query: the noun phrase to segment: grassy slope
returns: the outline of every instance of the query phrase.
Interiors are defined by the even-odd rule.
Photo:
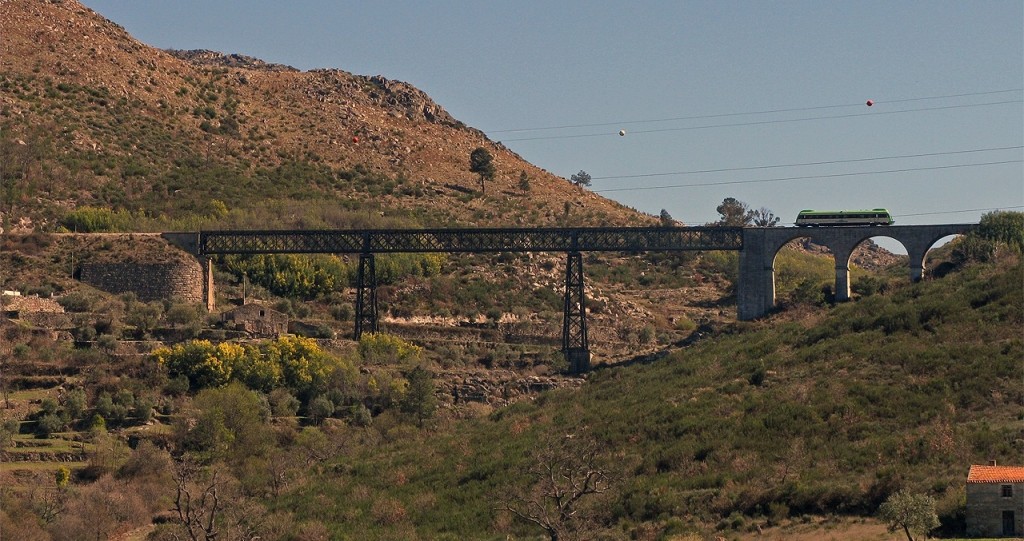
[[[380,440],[350,439],[343,457],[326,466],[320,482],[297,488],[277,503],[305,517],[333,525],[337,533],[361,531],[359,538],[393,538],[417,534],[424,538],[501,538],[507,530],[523,536],[537,532],[491,511],[503,495],[519,483],[542,434],[590,430],[621,477],[603,520],[611,531],[656,534],[720,526],[741,527],[749,517],[828,513],[873,514],[881,500],[900,486],[935,495],[944,519],[954,522],[968,465],[993,459],[1014,462],[1020,455],[1022,328],[1024,321],[1023,269],[1019,262],[1000,267],[974,266],[941,279],[910,285],[826,311],[816,326],[779,318],[756,324],[737,324],[733,331],[648,364],[596,370],[582,391],[550,393],[533,403],[517,405],[467,425],[454,424],[423,433],[398,424]]]

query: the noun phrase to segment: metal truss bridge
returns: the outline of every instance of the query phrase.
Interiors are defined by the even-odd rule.
[[[590,356],[587,329],[582,252],[614,252],[743,250],[744,228],[730,227],[593,227],[589,228],[493,228],[435,229],[204,231],[197,234],[169,233],[164,237],[201,257],[225,254],[314,254],[359,254],[354,338],[358,340],[362,333],[378,331],[378,313],[374,254],[443,252],[451,253],[542,252],[562,252],[567,254],[565,281],[562,347],[572,373],[581,373],[589,370]]]
[[[355,254],[429,252],[468,253],[519,252],[629,252],[697,250],[741,250],[743,245],[743,229],[727,227],[678,227],[664,228],[642,227],[619,227],[615,228],[529,228],[386,230],[303,230],[281,231],[205,231],[199,233],[197,254],[202,255],[229,254],[312,253]]]

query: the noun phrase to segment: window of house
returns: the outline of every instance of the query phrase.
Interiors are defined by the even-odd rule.
[[[1001,497],[1008,498],[1013,496],[1013,485],[1001,485]]]

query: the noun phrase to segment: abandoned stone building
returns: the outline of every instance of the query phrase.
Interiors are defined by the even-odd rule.
[[[221,321],[226,329],[241,331],[252,337],[261,338],[275,338],[288,332],[288,316],[280,312],[258,303],[250,303],[228,310],[221,315]]]
[[[1024,534],[1024,466],[999,466],[993,461],[988,465],[972,465],[969,470],[966,487],[966,528],[968,536],[977,537],[1015,537]]]
[[[6,291],[0,299],[0,315],[9,319],[18,321],[36,331],[50,334],[53,339],[58,338],[67,331],[74,328],[75,324],[71,316],[67,314],[62,306],[51,298],[44,298],[34,295],[26,296],[10,294]]]

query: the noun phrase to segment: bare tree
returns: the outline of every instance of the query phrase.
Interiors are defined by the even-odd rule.
[[[758,209],[748,211],[749,224],[750,223],[757,227],[775,227],[780,222],[780,218],[774,215],[774,213],[769,209],[765,207],[761,207]]]
[[[47,527],[55,539],[109,539],[115,532],[133,528],[149,521],[148,511],[141,499],[129,484],[117,480],[108,475],[92,484],[70,491],[65,510]]]
[[[523,520],[534,524],[543,529],[551,541],[562,541],[584,538],[596,521],[589,507],[584,506],[584,501],[608,491],[611,486],[611,477],[608,470],[600,464],[597,443],[589,436],[569,434],[543,443],[533,454],[530,466],[526,473],[532,481],[529,489],[520,493],[513,492],[511,497],[500,504],[499,510],[506,511]]]
[[[202,471],[199,465],[187,459],[175,463],[176,493],[173,510],[192,541],[212,541],[218,537],[217,517],[223,510],[219,492],[221,488],[218,470],[213,470],[208,479],[200,479]]]
[[[0,352],[0,395],[1,393],[4,401],[4,407],[9,410],[11,407],[7,382],[6,374],[9,368],[9,354]]]

